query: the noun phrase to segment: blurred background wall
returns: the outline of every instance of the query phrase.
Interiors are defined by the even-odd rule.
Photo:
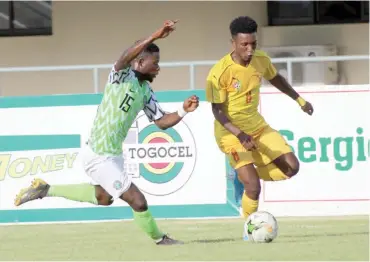
[[[0,67],[71,65],[104,64],[112,64],[124,50],[136,40],[147,36],[161,25],[165,19],[180,19],[176,32],[168,38],[158,41],[161,51],[161,62],[205,60],[217,60],[231,50],[229,30],[228,26],[232,19],[241,15],[249,15],[259,23],[259,47],[265,47],[325,45],[334,45],[337,55],[357,55],[369,54],[369,23],[313,25],[279,26],[268,26],[267,1],[239,2],[120,2],[65,2],[57,1],[52,3],[52,35],[42,36],[4,37],[0,38]],[[91,70],[76,71],[34,72],[0,73],[0,81],[1,95],[6,96],[77,93],[93,93],[93,79]],[[176,90],[189,88],[189,70],[186,66],[176,68],[163,68],[161,73],[153,85],[156,90]],[[369,61],[338,62],[338,70],[344,84],[369,84]],[[210,66],[200,66],[195,70],[196,88],[200,89],[204,88],[205,78]],[[99,74],[99,87],[102,92],[108,73],[108,69],[100,69]]]

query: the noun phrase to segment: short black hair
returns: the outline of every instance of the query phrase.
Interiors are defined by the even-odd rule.
[[[160,51],[159,47],[156,44],[152,43],[148,45],[137,57],[137,59],[140,59],[146,56],[147,55],[149,55]],[[136,43],[139,42],[138,40]]]
[[[240,16],[236,18],[231,22],[229,27],[231,35],[234,36],[235,36],[239,33],[243,33],[247,34],[256,33],[258,25],[257,24],[253,19],[247,16]]]
[[[144,52],[151,53],[159,52],[160,50],[158,46],[156,44],[152,43],[148,45],[144,51]]]

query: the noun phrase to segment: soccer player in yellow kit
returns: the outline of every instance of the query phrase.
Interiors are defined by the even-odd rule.
[[[242,198],[242,207],[245,218],[258,209],[258,201],[261,189],[260,179],[267,181],[276,181],[288,179],[297,174],[299,169],[299,161],[283,137],[267,123],[258,111],[260,89],[262,77],[268,80],[271,84],[297,102],[303,111],[310,115],[314,112],[311,104],[303,99],[280,74],[278,74],[269,57],[262,51],[256,49],[257,42],[256,38],[257,28],[256,22],[248,16],[242,16],[233,20],[230,25],[230,30],[232,38],[233,51],[222,58],[212,67],[207,78],[206,95],[207,101],[212,103],[212,110],[215,118],[214,129],[216,141],[221,151],[227,155],[231,165],[237,172],[239,180],[243,183],[245,191]]]

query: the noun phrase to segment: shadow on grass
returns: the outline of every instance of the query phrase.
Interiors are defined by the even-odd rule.
[[[321,233],[313,234],[291,235],[282,235],[277,238],[279,242],[297,242],[298,238],[300,243],[302,241],[306,242],[312,240],[310,239],[314,240],[318,237],[343,237],[348,236],[365,235],[369,235],[369,232],[357,232],[335,233],[327,233],[323,232]],[[187,244],[196,243],[203,243],[210,244],[215,243],[234,242],[238,242],[243,241],[241,237],[237,237],[239,238],[229,238],[207,239],[201,239],[193,240],[186,242]]]
[[[288,235],[283,235],[279,237],[282,238],[306,238],[323,237],[341,237],[348,236],[365,235],[369,235],[369,232],[347,232],[329,233],[321,232],[319,233],[314,234]]]
[[[231,242],[240,241],[243,239],[239,238],[221,238],[217,239],[204,239],[192,240],[186,243],[216,243]]]

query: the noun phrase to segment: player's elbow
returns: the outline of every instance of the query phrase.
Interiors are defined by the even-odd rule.
[[[218,115],[222,113],[222,104],[220,104],[212,103],[212,111],[215,116]]]
[[[222,122],[222,120],[224,117],[222,110],[223,109],[217,108],[212,108],[212,112],[214,116],[214,117],[217,121]]]
[[[168,128],[168,126],[164,123],[161,121],[155,121],[156,126],[160,129],[163,130],[169,129]]]
[[[219,116],[220,109],[216,108],[217,107],[212,107],[212,112],[215,118],[217,118],[218,114]]]
[[[168,127],[163,125],[162,126],[158,126],[161,130],[165,130],[169,128]]]

